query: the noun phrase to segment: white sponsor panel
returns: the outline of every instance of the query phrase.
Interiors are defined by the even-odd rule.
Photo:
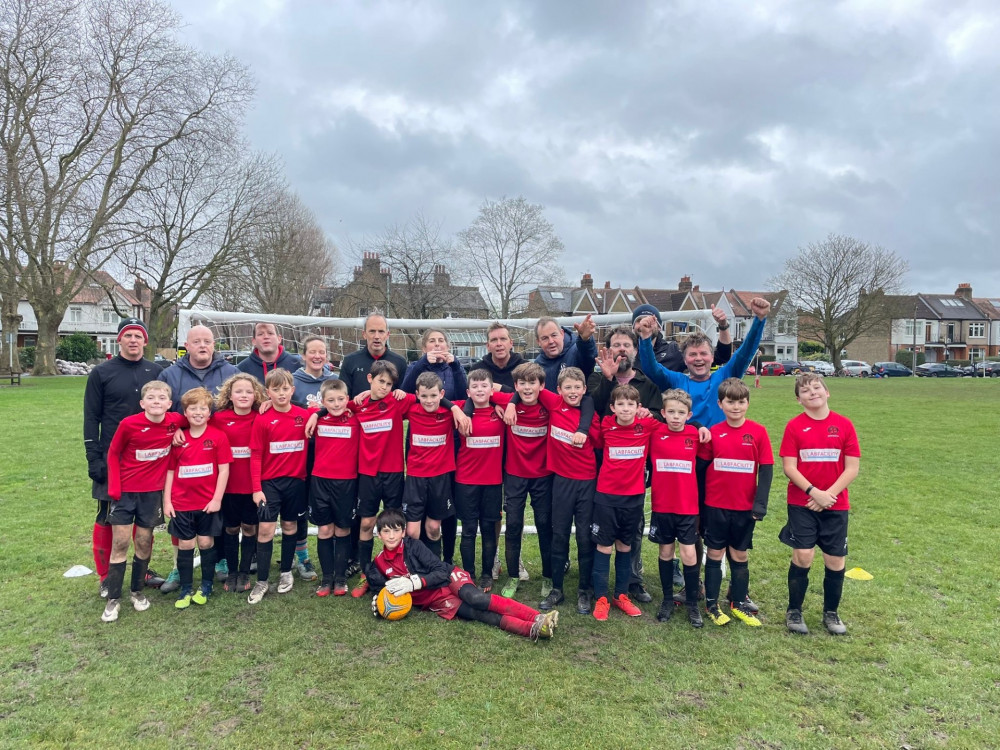
[[[514,425],[510,427],[512,434],[522,437],[529,438],[541,438],[545,436],[547,429],[544,425],[535,427],[518,425]]]
[[[630,460],[643,459],[645,456],[645,446],[608,446],[608,454],[610,459],[621,460]]]
[[[677,473],[683,473],[688,474],[692,473],[692,461],[673,459],[656,459],[656,472]]]
[[[753,474],[755,471],[756,463],[752,460],[743,460],[727,458],[714,458],[713,465],[716,471],[734,473]]]
[[[368,422],[364,422],[360,425],[365,434],[372,434],[391,431],[392,427],[392,418],[386,418],[388,419],[375,420]]]
[[[154,461],[169,455],[170,451],[169,447],[165,448],[151,449],[137,449],[135,452],[135,457],[138,462],[147,462]]]
[[[481,436],[479,437],[471,436],[466,439],[466,447],[471,448],[483,449],[490,448],[499,448],[501,444],[501,436]]]
[[[424,435],[411,433],[412,445],[422,447],[438,447],[446,445],[446,435]]]
[[[555,440],[569,444],[572,444],[573,432],[553,426],[550,426],[550,434]]]
[[[345,439],[350,439],[352,434],[352,428],[348,425],[321,425],[318,426],[317,432],[318,436],[323,437]]]
[[[817,449],[800,449],[800,461],[805,462],[837,462],[840,460],[841,450],[837,448],[821,448]]]
[[[187,465],[182,465],[178,467],[177,478],[186,479],[209,476],[213,475],[214,471],[214,464]]]
[[[304,440],[293,440],[289,441],[273,441],[269,443],[269,449],[271,454],[277,454],[292,453],[302,451],[305,449]]]
[[[234,460],[237,459],[249,459],[251,456],[251,450],[249,446],[239,446],[237,447],[232,447],[231,452]]]

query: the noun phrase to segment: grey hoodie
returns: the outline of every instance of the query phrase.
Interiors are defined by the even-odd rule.
[[[309,374],[303,366],[293,372],[293,378],[295,382],[295,388],[292,399],[292,403],[306,408],[317,409],[321,408],[320,387],[324,381],[331,378],[337,378],[329,364],[324,366],[323,373],[320,377],[315,377]]]

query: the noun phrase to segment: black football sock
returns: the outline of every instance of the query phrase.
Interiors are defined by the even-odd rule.
[[[540,555],[542,562],[542,574],[543,578],[549,578],[554,580],[554,576],[552,554],[552,548],[553,534],[551,516],[543,517],[536,509],[535,516],[535,523]]]
[[[685,584],[685,598],[686,604],[697,605],[700,592],[700,585],[699,581],[700,565],[696,562],[694,565],[683,565],[683,573]]]
[[[239,570],[239,556],[240,544],[238,534],[232,534],[226,533],[223,537],[223,548],[225,557],[230,575],[235,575]]]
[[[280,573],[290,572],[295,558],[297,542],[296,532],[290,533],[283,533],[281,538],[280,557]]]
[[[607,596],[608,592],[611,555],[595,549],[592,577],[592,582],[595,600]],[[586,582],[580,581],[580,589],[583,590]]]
[[[442,540],[440,537],[436,540],[432,540],[428,539],[426,545],[431,552],[437,557],[441,560],[442,554]]]
[[[460,551],[462,566],[475,580],[476,577],[475,555],[476,547],[476,521],[471,521],[463,520],[460,544]],[[492,566],[492,558],[489,565]],[[486,573],[487,569],[482,570]]]
[[[629,582],[631,578],[631,561],[632,555],[631,551],[620,551],[616,550],[615,561],[615,598],[622,594],[628,595]]]
[[[226,539],[227,535],[223,529],[223,533],[215,537],[213,547],[216,551],[216,560],[217,562],[225,560],[228,567],[228,558],[225,553],[226,549]]]
[[[258,541],[257,548],[257,578],[259,582],[267,582],[273,553],[273,538],[266,542]]]
[[[193,587],[193,569],[194,549],[177,549],[177,567],[180,580],[180,590],[181,594],[190,593]]]
[[[747,598],[749,585],[749,577],[748,562],[738,562],[730,560],[731,580],[731,586],[730,593],[731,601],[738,604],[743,602]]]
[[[346,581],[346,572],[350,547],[350,540],[349,536],[337,537],[335,535],[333,544],[334,558],[334,578],[335,582],[341,581]]]
[[[240,559],[238,569],[240,574],[249,575],[253,556],[257,549],[257,539],[256,535],[244,535],[240,543]]]
[[[319,537],[317,541],[317,553],[321,571],[323,584],[328,584],[333,582],[335,566],[334,562],[335,548],[335,541],[333,537],[327,538]]]
[[[842,594],[844,580],[845,570],[835,571],[826,567],[824,581],[824,611],[829,611],[834,612],[838,610]]]
[[[109,563],[108,575],[105,580],[108,590],[108,599],[120,599],[122,591],[123,583],[126,567],[126,561]]]
[[[144,559],[134,556],[132,565],[131,588],[131,592],[141,592],[145,585],[146,572],[148,571],[149,559]]]
[[[374,539],[363,540],[363,539],[359,541],[358,556],[362,571],[362,574],[366,574],[366,572],[371,563],[374,545]]]
[[[497,552],[498,544],[496,528],[496,521],[480,520],[480,532],[482,544],[482,567],[481,571],[483,575],[488,575],[492,573],[492,567]],[[516,577],[517,567],[512,577]],[[511,573],[510,568],[507,573]]]
[[[456,544],[457,532],[457,517],[453,515],[441,521],[441,548],[443,552],[443,558],[446,563],[453,566],[453,561]]]
[[[209,593],[212,589],[217,558],[217,550],[214,546],[201,550],[201,570],[202,574],[201,581],[201,589]]]
[[[366,561],[361,555],[360,546],[361,542],[360,538],[361,518],[357,516],[354,520],[351,527],[351,533],[349,537],[349,544],[348,561],[359,561],[363,572],[367,567],[371,560],[371,554]]]
[[[658,559],[658,566],[659,576],[663,593],[664,601],[669,599],[673,590],[673,575],[675,558],[672,560],[666,560]]]
[[[801,610],[808,587],[809,583],[808,578],[809,572],[809,568],[800,567],[791,562],[788,573],[789,610]]]
[[[717,603],[722,577],[721,560],[714,560],[710,558],[706,561],[705,568],[706,605],[710,608],[718,604]]]

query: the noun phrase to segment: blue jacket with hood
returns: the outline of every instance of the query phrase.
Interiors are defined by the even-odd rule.
[[[545,389],[556,393],[558,376],[561,370],[570,367],[577,367],[583,371],[585,381],[595,368],[597,353],[597,348],[594,335],[586,340],[582,340],[568,328],[563,327],[564,339],[564,346],[561,355],[555,358],[550,358],[542,351],[534,361],[542,366],[545,371]]]

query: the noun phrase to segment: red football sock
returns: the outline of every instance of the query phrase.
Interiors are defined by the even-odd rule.
[[[489,611],[503,615],[508,615],[521,620],[533,622],[539,612],[515,600],[496,595],[491,595],[491,601],[489,607]]]
[[[105,579],[109,571],[109,562],[113,536],[111,525],[103,525],[95,523],[93,528],[92,543],[93,555],[96,571],[101,580]]]
[[[514,617],[505,615],[501,617],[500,628],[504,631],[526,637],[530,637],[531,630],[533,623],[521,620]]]

